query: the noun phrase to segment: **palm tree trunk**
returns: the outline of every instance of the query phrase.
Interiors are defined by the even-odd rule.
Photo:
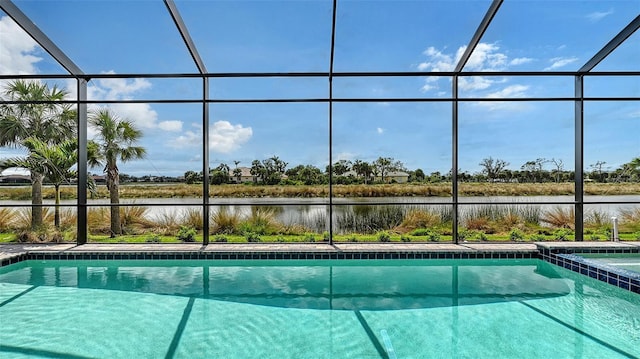
[[[57,184],[53,187],[55,187],[55,209],[54,214],[55,212],[54,219],[54,223],[55,227],[59,229],[60,227],[60,186],[61,185]]]
[[[110,207],[110,216],[111,238],[115,237],[123,233],[122,232],[120,221],[120,214],[118,206],[113,206],[115,204],[119,204],[119,178],[118,171],[117,167],[113,166],[109,166],[107,170],[107,185],[109,190],[110,196],[110,202],[112,206]]]
[[[32,190],[32,211],[31,226],[32,230],[36,230],[43,225],[43,209],[41,206],[43,202],[42,190],[43,178],[43,174],[31,170]]]

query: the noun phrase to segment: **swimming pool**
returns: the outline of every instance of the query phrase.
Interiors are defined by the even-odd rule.
[[[590,259],[598,261],[608,265],[639,273],[640,273],[640,253],[577,253],[579,256]]]
[[[539,260],[511,260],[269,261],[26,261],[0,268],[0,356],[13,358],[40,357],[89,358],[498,358],[631,358],[640,357],[640,296]]]

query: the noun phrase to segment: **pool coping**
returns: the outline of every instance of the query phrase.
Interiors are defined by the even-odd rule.
[[[412,244],[394,243],[341,243],[332,245],[325,243],[286,244],[272,243],[250,244],[211,244],[204,246],[200,244],[96,244],[92,243],[83,245],[67,244],[0,244],[0,267],[29,259],[40,260],[108,259],[123,260],[129,259],[138,260],[258,260],[314,260],[391,259],[513,259],[538,258],[538,250],[534,243],[503,243],[495,244],[473,243],[456,244],[448,243],[416,243]]]
[[[445,243],[299,243],[292,244],[274,243],[217,243],[206,245],[195,243],[173,244],[107,244],[93,243],[78,245],[72,243],[52,244],[0,244],[0,267],[28,260],[365,260],[388,259],[540,259],[559,266],[635,293],[640,294],[640,274],[588,260],[577,255],[581,253],[640,253],[640,242],[520,242],[498,243],[464,242],[459,244]]]

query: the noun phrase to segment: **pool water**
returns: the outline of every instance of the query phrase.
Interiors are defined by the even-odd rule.
[[[640,296],[538,260],[480,260],[370,261],[26,261],[0,269],[0,358],[424,358],[640,358]]]
[[[632,271],[640,273],[640,253],[613,253],[605,254],[583,253],[579,253],[580,256],[586,258],[596,260],[605,264]]]

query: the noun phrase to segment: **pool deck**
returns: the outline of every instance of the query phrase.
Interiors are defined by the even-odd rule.
[[[176,253],[238,253],[253,254],[276,253],[391,253],[466,253],[470,254],[487,253],[530,253],[545,249],[554,251],[559,250],[581,251],[592,250],[611,250],[640,249],[640,242],[540,242],[518,243],[488,243],[466,242],[461,244],[445,243],[336,243],[332,245],[325,243],[241,243],[237,244],[221,243],[210,244],[205,246],[199,243],[159,244],[104,244],[94,243],[78,245],[72,243],[54,244],[23,243],[19,244],[0,244],[0,262],[31,253],[71,254],[96,253],[140,253],[153,254]]]

